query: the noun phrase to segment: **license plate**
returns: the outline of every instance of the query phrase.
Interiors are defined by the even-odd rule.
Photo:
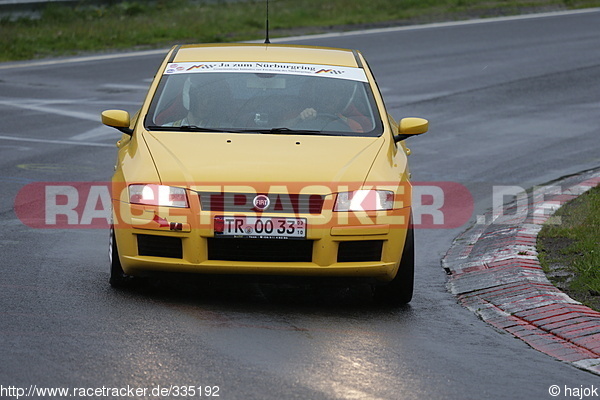
[[[215,236],[245,238],[272,239],[286,239],[290,238],[299,239],[306,239],[306,218],[268,217],[253,217],[231,216],[216,216],[214,220],[214,226]]]

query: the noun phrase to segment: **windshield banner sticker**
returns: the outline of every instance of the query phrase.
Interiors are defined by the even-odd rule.
[[[180,63],[170,63],[165,70],[164,75],[192,73],[217,72],[258,73],[281,74],[312,76],[318,76],[367,82],[367,78],[363,69],[359,68],[324,65],[306,64],[278,63],[252,62],[184,62]]]

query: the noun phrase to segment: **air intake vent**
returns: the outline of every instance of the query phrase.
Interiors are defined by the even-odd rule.
[[[251,239],[217,238],[208,238],[208,258],[212,260],[235,261],[272,262],[311,262],[313,241],[307,240]]]
[[[137,235],[138,249],[139,256],[150,256],[172,258],[183,258],[182,246],[181,239],[176,237],[161,236],[155,235]]]
[[[377,261],[381,260],[383,241],[379,240],[370,240],[368,241],[348,241],[340,242],[339,244],[337,262],[356,262]]]
[[[308,214],[317,215],[321,213],[324,200],[324,196],[320,195],[300,194],[269,194],[270,206],[264,212],[275,213]],[[220,193],[200,192],[199,194],[202,210],[206,211],[225,212],[250,212],[254,211],[253,201],[257,194],[241,193]]]

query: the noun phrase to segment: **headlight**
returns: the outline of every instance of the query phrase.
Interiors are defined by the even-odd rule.
[[[337,195],[334,211],[344,212],[345,211],[368,211],[389,210],[393,209],[394,201],[394,194],[392,191],[382,190],[358,190],[351,192],[342,192]]]
[[[176,187],[152,184],[135,184],[129,186],[129,199],[131,204],[137,204],[172,207],[185,208],[189,206],[185,189]]]

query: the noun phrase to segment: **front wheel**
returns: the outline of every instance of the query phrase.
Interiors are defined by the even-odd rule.
[[[109,282],[112,287],[117,288],[122,288],[127,286],[132,282],[132,277],[125,274],[123,270],[120,262],[118,250],[115,237],[114,229],[111,227],[110,231],[109,246],[110,274]]]
[[[381,303],[393,306],[397,306],[409,303],[412,299],[414,286],[414,232],[412,227],[408,229],[400,264],[396,276],[389,282],[374,286],[374,291],[375,299]]]

